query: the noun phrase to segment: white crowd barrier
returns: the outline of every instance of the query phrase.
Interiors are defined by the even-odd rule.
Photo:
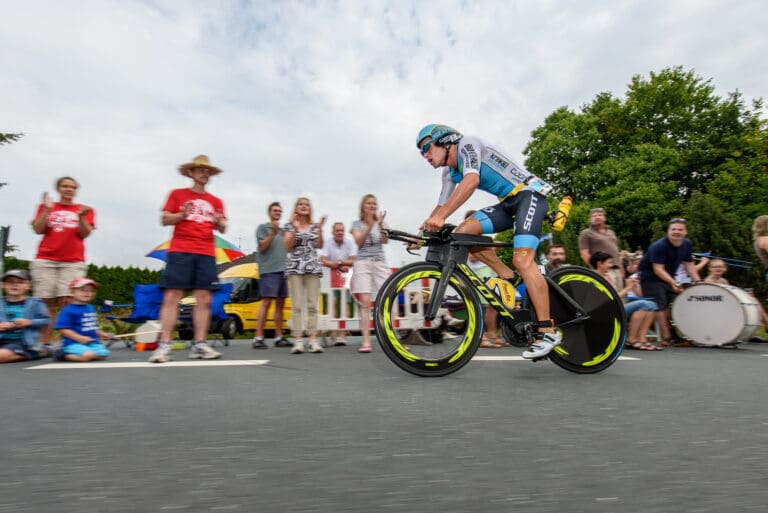
[[[318,328],[319,332],[342,331],[359,331],[361,327],[359,305],[348,288],[328,288],[321,290],[318,317]],[[392,315],[394,328],[408,330],[429,329],[441,324],[448,311],[443,308],[439,309],[437,318],[432,322],[424,320],[424,314],[431,289],[417,282],[408,286],[393,309]],[[373,329],[373,300],[372,305],[370,329]],[[289,320],[288,325],[294,332],[293,321]]]

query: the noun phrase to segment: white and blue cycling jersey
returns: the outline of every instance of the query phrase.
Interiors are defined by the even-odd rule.
[[[444,167],[442,173],[442,188],[437,205],[444,205],[453,192],[457,184],[461,182],[465,175],[474,173],[479,175],[479,183],[478,188],[496,196],[501,200],[506,197],[521,184],[525,184],[516,191],[525,190],[532,190],[546,196],[552,191],[552,186],[531,173],[524,167],[506,155],[503,150],[475,136],[465,136],[459,141],[457,151],[458,163],[457,168]]]

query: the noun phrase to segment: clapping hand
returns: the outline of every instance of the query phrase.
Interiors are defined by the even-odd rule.
[[[44,206],[47,210],[49,210],[53,209],[54,205],[54,203],[50,198],[47,192],[42,193],[42,202]]]
[[[213,218],[214,226],[221,231],[223,231],[226,224],[226,218],[221,211],[214,211]]]

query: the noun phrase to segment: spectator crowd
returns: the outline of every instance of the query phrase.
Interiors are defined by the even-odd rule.
[[[254,349],[289,347],[292,354],[325,352],[319,338],[320,276],[328,272],[337,310],[347,308],[339,291],[349,286],[359,316],[362,339],[358,352],[370,353],[373,347],[370,330],[372,306],[377,292],[390,273],[383,246],[388,242],[384,212],[373,193],[362,196],[357,217],[347,227],[338,219],[329,225],[331,238],[324,238],[327,216],[317,216],[308,197],[298,197],[284,222],[282,205],[276,201],[266,207],[267,220],[256,227],[255,234],[260,280],[261,303],[252,345]],[[103,342],[114,336],[99,329],[98,314],[92,303],[99,284],[86,276],[85,241],[97,227],[95,209],[74,201],[80,184],[70,176],[56,180],[57,202],[44,194],[32,217],[31,227],[42,238],[29,270],[11,269],[2,275],[3,296],[0,300],[0,364],[54,356],[60,360],[81,362],[108,358],[110,351]],[[627,349],[658,351],[667,346],[688,346],[691,342],[674,326],[670,311],[678,294],[700,282],[729,288],[727,259],[696,256],[688,235],[688,220],[681,218],[670,219],[665,236],[651,243],[644,252],[620,251],[618,237],[610,228],[605,208],[593,208],[589,214],[589,226],[578,235],[579,258],[604,278],[624,301],[628,325]],[[227,217],[223,201],[205,190],[210,180],[222,172],[203,154],[178,167],[180,175],[191,180],[191,186],[171,191],[161,209],[161,225],[174,227],[166,262],[159,284],[165,293],[160,313],[161,334],[149,362],[162,363],[172,360],[171,341],[177,324],[179,300],[190,289],[195,297],[193,316],[194,337],[188,357],[195,359],[216,359],[222,355],[207,344],[212,292],[219,287],[215,257],[214,232],[226,232]],[[500,333],[495,311],[486,304],[484,308],[485,333],[480,347],[499,348],[509,346]],[[757,217],[753,226],[755,253],[768,268],[768,215]],[[565,247],[550,242],[540,269],[545,274],[568,264]],[[497,276],[489,266],[471,256],[468,265],[483,281]],[[291,299],[291,341],[283,331],[283,311],[289,294]],[[331,345],[346,346],[348,332],[339,329],[330,334]],[[274,317],[274,341],[265,340],[265,321],[270,310]],[[768,316],[758,300],[761,324],[768,327]],[[657,333],[654,343],[647,339],[651,332]],[[55,330],[61,339],[55,346]]]

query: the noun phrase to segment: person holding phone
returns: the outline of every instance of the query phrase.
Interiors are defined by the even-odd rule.
[[[57,311],[64,307],[71,301],[70,284],[73,280],[84,277],[87,271],[84,240],[95,230],[95,212],[93,208],[74,201],[79,185],[74,178],[65,175],[54,183],[59,196],[59,201],[52,201],[47,192],[43,193],[41,202],[38,206],[31,224],[35,233],[43,236],[35,258],[30,264],[30,269],[34,294],[45,302],[51,315],[51,323],[40,331],[40,343],[50,345],[53,340],[53,326]]]
[[[353,265],[353,272],[351,280],[351,291],[359,305],[360,311],[360,327],[363,339],[359,352],[364,353],[371,353],[370,323],[371,313],[371,300],[387,278],[391,271],[386,262],[383,245],[389,241],[384,232],[386,211],[378,212],[378,203],[376,197],[372,194],[367,194],[361,199],[359,219],[354,221],[351,228],[351,232],[358,247],[358,253]]]

